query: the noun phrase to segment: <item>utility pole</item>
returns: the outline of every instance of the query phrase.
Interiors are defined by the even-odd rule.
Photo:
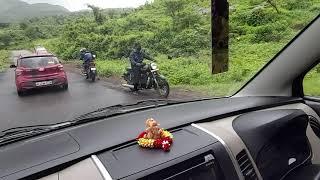
[[[211,0],[211,9],[212,17],[211,15],[212,43],[212,74],[216,74],[221,73],[228,71],[229,67],[229,12],[229,4],[227,0]]]

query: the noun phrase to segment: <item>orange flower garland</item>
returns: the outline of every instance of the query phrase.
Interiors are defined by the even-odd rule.
[[[137,143],[138,141],[139,146],[146,148],[155,148],[162,149],[165,151],[169,151],[172,143],[173,143],[173,136],[169,131],[163,130],[161,132],[161,138],[155,139],[151,139],[145,138],[145,137],[147,133],[146,131],[142,132],[137,138]]]

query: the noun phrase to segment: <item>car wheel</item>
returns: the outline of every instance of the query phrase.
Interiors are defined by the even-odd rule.
[[[19,95],[20,97],[25,95],[25,92],[20,90],[17,90],[18,97]]]
[[[68,84],[66,84],[62,86],[63,91],[64,90],[68,90]]]

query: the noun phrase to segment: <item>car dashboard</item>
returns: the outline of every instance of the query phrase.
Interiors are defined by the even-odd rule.
[[[77,178],[73,177],[72,179],[87,179],[98,176],[98,179],[139,179],[143,180],[166,179],[231,179],[237,179],[238,176],[235,170],[231,159],[223,144],[218,140],[209,134],[194,126],[189,126],[177,129],[172,132],[175,141],[170,152],[166,152],[153,149],[145,149],[138,146],[135,142],[123,145],[114,149],[98,153],[70,167],[42,179],[70,179],[68,174],[77,174]],[[87,173],[88,163],[94,171],[90,171],[92,174]],[[255,174],[253,173],[253,179]]]
[[[0,149],[0,161],[9,163],[1,163],[0,171],[1,179],[40,179],[44,180],[85,179],[185,179],[243,179],[247,180],[264,179],[294,179],[293,173],[299,170],[300,175],[316,177],[320,171],[317,166],[312,173],[300,169],[319,162],[319,156],[312,153],[312,149],[319,149],[319,140],[314,134],[309,124],[309,117],[313,116],[319,118],[313,110],[299,99],[257,99],[253,98],[254,103],[250,102],[246,109],[236,109],[240,107],[231,99],[221,99],[228,105],[227,115],[223,110],[224,106],[214,112],[208,110],[218,102],[216,100],[211,106],[195,103],[204,112],[200,122],[198,117],[192,117],[198,120],[187,120],[196,110],[188,112],[188,106],[175,106],[175,112],[183,111],[185,116],[180,115],[180,120],[174,121],[178,116],[171,115],[170,121],[160,120],[167,118],[162,114],[172,108],[164,107],[159,109],[133,113],[126,115],[112,118],[108,120],[95,122],[63,130],[50,134],[9,145]],[[134,138],[143,128],[143,120],[153,114],[159,120],[164,127],[170,130],[174,137],[174,142],[169,152],[153,149],[146,149],[139,147]],[[233,104],[235,109],[229,111]],[[136,122],[133,118],[142,119]],[[179,126],[171,125],[178,122]],[[124,126],[127,122],[131,126]]]

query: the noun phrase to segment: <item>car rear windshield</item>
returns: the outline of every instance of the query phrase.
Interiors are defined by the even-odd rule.
[[[26,58],[20,59],[18,67],[28,68],[36,68],[49,66],[56,65],[59,63],[58,59],[55,57],[32,57],[30,58]]]
[[[43,47],[39,47],[35,49],[38,51],[45,51],[47,50]]]

